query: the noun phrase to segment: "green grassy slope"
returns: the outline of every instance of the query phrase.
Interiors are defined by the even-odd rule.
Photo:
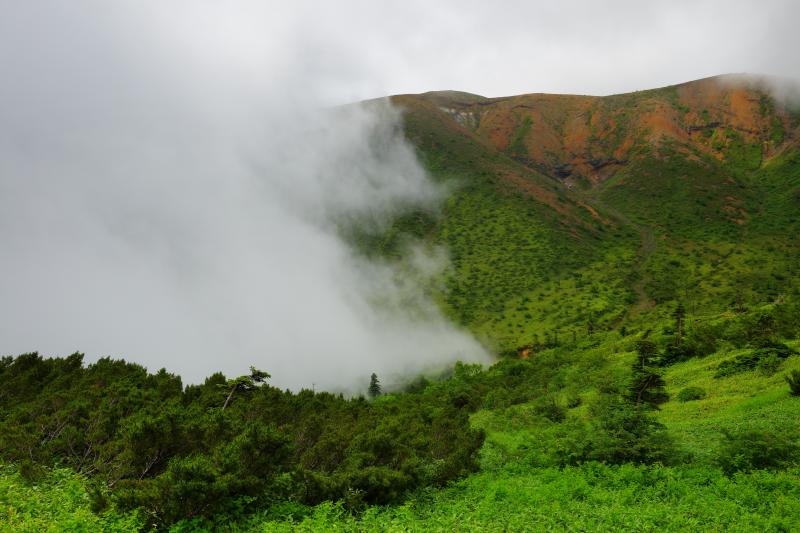
[[[593,327],[612,328],[635,323],[643,311],[658,313],[657,307],[680,299],[694,311],[720,312],[736,301],[758,305],[769,302],[798,286],[798,233],[800,153],[791,128],[792,115],[755,86],[722,84],[717,78],[676,86],[602,98],[543,95],[490,99],[450,91],[394,98],[405,110],[406,132],[433,176],[453,188],[440,217],[415,226],[415,236],[446,247],[453,263],[440,298],[447,313],[498,351],[510,350],[549,336],[571,337]],[[557,165],[578,147],[594,155],[590,165],[599,165],[596,175],[579,176],[577,162],[565,180]],[[538,144],[554,147],[537,161]]]
[[[633,297],[627,283],[638,243],[636,233],[600,206],[590,206],[582,196],[480,141],[476,136],[427,102],[401,100],[397,102],[406,108],[406,126],[408,137],[418,148],[424,161],[435,179],[446,182],[454,189],[442,208],[442,216],[426,235],[430,241],[447,247],[453,267],[446,279],[446,289],[441,298],[448,313],[498,350],[507,350],[530,342],[537,335],[567,335],[590,320],[611,323],[620,317]],[[607,275],[597,275],[600,265]]]

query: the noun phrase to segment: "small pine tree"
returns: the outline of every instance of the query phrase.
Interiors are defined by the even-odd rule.
[[[633,374],[628,390],[627,399],[638,408],[657,409],[660,404],[666,402],[669,398],[665,388],[666,383],[661,375],[649,366],[651,362],[658,354],[657,345],[651,341],[642,340],[637,343],[638,359],[632,368]]]
[[[223,410],[227,408],[237,391],[250,391],[262,384],[271,377],[268,373],[257,369],[251,365],[249,375],[241,376],[227,381],[222,387],[231,389],[222,407]]]
[[[382,394],[382,389],[380,383],[376,374],[372,373],[370,380],[370,384],[368,388],[368,395],[374,399]]]
[[[658,347],[654,342],[647,340],[639,340],[636,344],[638,359],[638,364],[642,369],[649,365],[658,355]]]

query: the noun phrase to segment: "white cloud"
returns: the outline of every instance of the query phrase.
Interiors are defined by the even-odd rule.
[[[240,375],[252,364],[271,372],[278,386],[344,389],[367,385],[370,372],[378,372],[388,384],[402,375],[459,360],[486,361],[489,356],[470,335],[450,325],[412,279],[395,266],[359,259],[337,235],[336,224],[346,220],[379,227],[404,205],[435,210],[440,197],[403,138],[399,113],[386,102],[332,109],[323,109],[316,91],[294,86],[292,77],[247,78],[240,63],[227,66],[227,52],[203,60],[212,43],[186,43],[167,48],[159,30],[119,16],[102,20],[66,13],[48,36],[55,47],[30,50],[29,58],[46,62],[35,67],[19,58],[0,103],[5,125],[1,143],[0,248],[0,337],[6,354],[33,350],[60,355],[81,349],[92,359],[104,355],[123,357],[154,369],[164,366],[194,382],[217,370]],[[247,35],[234,45],[250,47]],[[67,64],[52,73],[47,64]]]

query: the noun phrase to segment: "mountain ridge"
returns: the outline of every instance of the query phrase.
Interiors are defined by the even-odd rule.
[[[439,219],[421,228],[407,223],[413,234],[450,251],[452,265],[439,299],[448,314],[496,350],[505,351],[528,344],[535,336],[635,324],[649,313],[662,313],[665,305],[680,299],[696,309],[723,310],[733,299],[767,304],[796,286],[800,196],[800,111],[762,78],[733,75],[712,77],[661,88],[609,96],[531,94],[493,99],[452,90],[390,97],[403,111],[405,134],[434,179],[456,183]]]
[[[752,145],[761,142],[764,157],[769,158],[788,142],[795,142],[799,123],[787,106],[770,97],[770,78],[730,74],[700,79],[660,88],[605,96],[595,96],[537,93],[491,98],[455,91],[440,91],[392,97],[399,102],[408,103],[409,99],[419,98],[431,101],[463,127],[468,128],[493,147],[510,155],[527,166],[563,181],[570,187],[583,179],[594,185],[612,176],[633,157],[644,141],[652,143],[667,139],[681,143],[719,159],[724,159],[731,145],[742,143],[754,150]]]

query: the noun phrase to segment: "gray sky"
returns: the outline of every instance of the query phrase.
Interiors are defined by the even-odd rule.
[[[330,76],[344,98],[358,96],[446,89],[454,89],[492,96],[537,92],[592,94],[611,94],[661,86],[724,73],[743,72],[800,77],[800,64],[794,52],[800,48],[800,35],[796,30],[796,21],[800,19],[800,3],[789,0],[742,1],[676,0],[667,2],[621,1],[463,1],[431,2],[413,1],[392,3],[364,2],[356,9],[342,9],[337,2],[327,3],[329,12],[312,10],[305,21],[315,28],[316,43],[327,52],[313,56],[314,67]],[[359,57],[340,78],[336,65],[339,57]]]
[[[203,1],[51,1],[35,2],[2,2],[0,22],[5,61],[13,60],[34,73],[78,63],[97,78],[110,77],[121,53],[142,64],[139,72],[128,72],[128,78],[152,75],[162,66],[180,60],[179,70],[192,71],[216,68],[257,91],[279,86],[336,103],[406,92],[455,89],[493,96],[531,92],[607,94],[655,87],[723,73],[744,72],[800,77],[800,63],[794,55],[800,47],[800,34],[795,27],[800,15],[800,3],[790,0],[676,0],[668,2],[616,1],[439,1],[407,0],[402,2],[360,1]],[[171,72],[178,82],[185,73]]]
[[[611,93],[653,87],[720,73],[746,71],[798,77],[798,9],[793,2],[542,2],[358,2],[72,1],[0,2],[0,354],[37,350],[54,356],[84,350],[89,360],[107,354],[177,371],[193,382],[216,370],[239,375],[252,363],[272,373],[274,383],[289,387],[364,388],[373,370],[388,380],[453,360],[487,361],[487,354],[475,339],[447,322],[415,283],[447,268],[447,251],[409,244],[412,263],[405,268],[359,260],[330,228],[342,218],[380,227],[392,212],[412,203],[435,211],[443,192],[431,184],[397,129],[400,118],[393,109],[322,111],[327,106],[395,93],[454,88],[491,96],[527,92]],[[398,303],[411,301],[411,312]]]
[[[606,94],[649,88],[730,72],[745,72],[800,77],[800,63],[793,54],[800,46],[796,23],[800,18],[800,3],[790,0],[676,0],[668,2],[616,1],[435,1],[412,0],[401,2],[358,1],[340,2],[207,2],[204,9],[197,2],[172,4],[148,15],[162,20],[161,27],[174,43],[196,47],[197,53],[233,62],[250,74],[269,64],[273,75],[286,76],[301,84],[312,83],[316,91],[333,100],[353,100],[399,93],[453,88],[493,96],[531,92]]]

